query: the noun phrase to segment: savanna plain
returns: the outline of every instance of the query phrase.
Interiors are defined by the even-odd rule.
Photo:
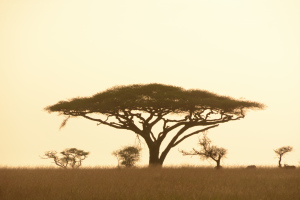
[[[164,168],[135,168],[129,169],[107,168],[56,169],[52,168],[0,168],[0,200],[99,200],[103,199],[112,200],[121,200],[125,199],[142,200],[152,200],[156,199],[161,200],[192,200],[213,199],[232,200],[236,199],[247,200],[274,200],[278,199],[283,200],[300,200],[300,169],[284,169],[265,167],[255,169],[235,168],[225,168],[218,170],[211,168],[185,167],[166,167]]]

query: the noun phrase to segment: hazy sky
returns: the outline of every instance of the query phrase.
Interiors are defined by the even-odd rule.
[[[1,93],[0,116],[0,166],[33,166],[44,165],[51,166],[50,160],[43,160],[38,157],[48,150],[62,150],[69,147],[74,147],[90,151],[91,155],[83,162],[84,166],[113,165],[118,164],[111,152],[123,146],[135,143],[135,134],[106,127],[84,119],[71,119],[65,128],[59,131],[59,127],[64,117],[46,113],[43,108],[63,100],[79,96],[88,96],[117,85],[125,85],[137,83],[158,83],[169,84],[189,89],[205,89],[219,94],[261,102],[268,106],[266,110],[249,112],[245,119],[223,124],[208,133],[214,144],[228,149],[228,155],[222,164],[227,165],[277,165],[277,160],[273,149],[287,145],[293,146],[295,150],[284,157],[283,163],[297,165],[300,160],[300,125],[299,120],[300,104],[300,1],[296,0],[153,0],[146,1],[136,0],[91,0],[87,1],[71,0],[0,0],[0,85]],[[197,146],[197,135],[171,151],[165,161],[165,165],[193,164],[202,165],[210,163],[201,161],[196,157],[183,157],[177,149],[188,150]],[[144,150],[141,165],[148,163],[148,151],[144,143]]]

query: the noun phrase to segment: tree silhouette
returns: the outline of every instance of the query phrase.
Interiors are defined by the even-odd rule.
[[[246,109],[261,109],[265,106],[260,103],[235,99],[228,97],[219,95],[203,90],[188,90],[178,87],[160,84],[147,84],[143,85],[135,84],[137,85],[121,86],[115,87],[90,97],[80,97],[65,101],[61,101],[54,105],[46,107],[45,110],[49,112],[57,112],[68,117],[62,122],[62,128],[70,117],[81,117],[118,129],[123,129],[130,130],[142,137],[145,141],[149,149],[149,165],[162,165],[169,151],[188,137],[218,126],[219,124],[244,118]],[[164,149],[160,149],[162,143],[169,135],[173,136]],[[191,130],[192,127],[203,127],[196,130]],[[160,129],[160,131],[154,132],[154,128],[156,130]]]
[[[45,152],[44,157],[41,158],[44,159],[53,159],[55,164],[60,167],[65,168],[69,167],[74,168],[78,168],[81,166],[82,162],[87,156],[89,153],[82,150],[79,150],[75,148],[71,148],[67,149],[63,150],[65,151],[60,152],[61,156],[58,156],[56,151],[49,151]]]
[[[222,168],[221,167],[220,163],[222,158],[226,156],[227,152],[227,149],[218,147],[214,145],[211,145],[211,140],[206,136],[208,135],[204,134],[203,139],[199,138],[199,144],[201,148],[199,151],[193,148],[193,150],[189,152],[185,151],[180,151],[184,156],[189,155],[197,155],[201,157],[199,158],[206,159],[211,159],[215,161],[216,163],[216,168],[218,169]]]
[[[138,162],[140,159],[140,153],[141,149],[137,147],[133,146],[128,146],[113,152],[112,154],[117,157],[118,161],[118,167],[119,165],[120,164],[126,167],[133,167],[137,161]]]
[[[287,153],[292,151],[293,149],[293,147],[289,146],[285,146],[280,148],[274,150],[274,151],[277,155],[279,159],[278,166],[279,167],[281,168],[282,167],[281,163],[283,155]]]

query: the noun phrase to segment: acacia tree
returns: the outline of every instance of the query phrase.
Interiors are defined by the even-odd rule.
[[[57,152],[55,151],[49,151],[45,152],[44,157],[41,158],[44,159],[53,159],[55,164],[60,167],[65,168],[69,167],[68,166],[72,168],[78,168],[81,166],[82,162],[87,156],[89,153],[82,150],[79,150],[75,148],[71,148],[67,149],[63,150],[65,151],[60,152],[61,156],[57,155]]]
[[[189,155],[197,155],[201,157],[199,158],[206,159],[211,159],[215,161],[216,163],[216,168],[218,169],[222,168],[221,167],[220,163],[222,158],[226,156],[227,153],[227,149],[220,147],[214,146],[216,145],[211,145],[211,141],[207,136],[205,133],[202,139],[200,137],[198,145],[199,144],[201,148],[199,151],[193,148],[193,150],[189,152],[185,151],[180,151],[184,156]]]
[[[282,167],[281,163],[283,155],[287,153],[292,151],[293,149],[293,147],[289,146],[285,146],[280,148],[274,150],[274,151],[277,155],[279,159],[278,166],[279,167],[281,168]]]
[[[137,161],[138,162],[140,159],[140,153],[141,149],[137,147],[133,146],[127,146],[119,150],[114,151],[112,154],[117,157],[118,163],[118,168],[120,164],[126,167],[133,167]]]
[[[246,109],[261,109],[265,106],[261,103],[242,100],[237,100],[226,96],[222,96],[203,90],[186,90],[180,87],[158,84],[155,83],[142,85],[138,84],[126,86],[118,86],[99,93],[90,97],[80,97],[65,101],[61,101],[54,105],[46,107],[45,110],[49,112],[57,112],[68,117],[63,122],[61,128],[65,125],[67,121],[70,117],[81,117],[118,129],[124,129],[132,131],[144,139],[149,149],[149,165],[162,165],[169,151],[188,137],[218,126],[219,124],[244,118]],[[172,137],[167,143],[164,149],[161,149],[161,144],[170,134]],[[192,130],[193,127],[203,127],[196,130]],[[161,131],[153,131],[159,129]]]

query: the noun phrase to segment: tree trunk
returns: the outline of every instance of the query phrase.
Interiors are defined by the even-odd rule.
[[[162,167],[162,163],[163,164],[159,158],[159,148],[160,146],[156,144],[152,144],[154,145],[148,146],[149,150],[149,167]]]
[[[281,168],[282,167],[281,164],[282,155],[279,156],[279,160],[278,167]]]
[[[216,160],[217,165],[216,168],[217,169],[221,169],[222,168],[220,164],[221,159],[217,159],[219,160]]]

